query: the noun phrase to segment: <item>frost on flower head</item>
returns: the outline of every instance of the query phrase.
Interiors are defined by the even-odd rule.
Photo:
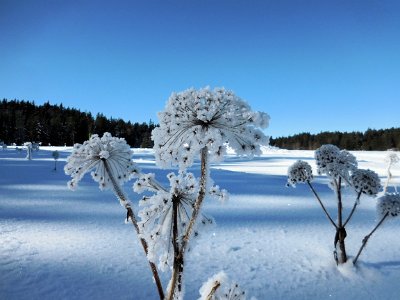
[[[288,172],[288,181],[287,186],[291,185],[291,186],[295,187],[296,184],[299,183],[311,182],[313,178],[312,169],[310,165],[306,162],[301,160],[299,160],[289,167]]]
[[[198,90],[190,89],[171,95],[164,111],[159,113],[160,126],[153,130],[152,135],[157,163],[163,167],[168,167],[172,165],[178,165],[185,168],[191,165],[195,157],[199,154],[200,150],[207,146],[212,160],[221,160],[225,152],[227,143],[240,155],[255,155],[261,153],[260,146],[268,143],[268,139],[260,129],[268,127],[269,117],[266,113],[252,111],[249,105],[230,91],[220,88],[211,89],[207,87]]]
[[[317,170],[319,174],[325,174],[330,177],[334,178],[341,177],[347,181],[349,181],[350,173],[357,168],[357,162],[355,156],[345,150],[341,150],[337,147],[331,144],[323,145],[315,151],[315,157],[317,166]]]
[[[378,193],[380,188],[381,188],[380,179],[378,175],[378,174],[371,170],[367,169],[368,170],[362,169],[358,169],[354,171],[353,172],[351,176],[351,183],[357,193],[361,193],[369,195],[374,196]]]
[[[159,259],[159,268],[164,271],[169,267],[172,267],[173,257],[173,220],[176,215],[178,221],[177,236],[177,242],[180,243],[185,233],[190,220],[194,204],[198,195],[199,189],[198,181],[192,173],[179,172],[179,174],[171,173],[167,176],[170,183],[170,189],[166,190],[155,183],[153,174],[142,174],[134,185],[135,192],[143,192],[147,190],[156,193],[151,196],[144,196],[139,204],[144,208],[138,213],[141,221],[138,223],[141,229],[142,235],[146,240],[148,244],[148,257],[150,261],[155,262]],[[213,220],[204,216],[199,218],[197,226],[212,224]],[[195,230],[194,235],[198,236],[198,231]]]
[[[385,159],[386,162],[391,165],[391,164],[395,164],[399,162],[400,160],[399,156],[394,152],[393,151],[389,151],[386,156]]]
[[[396,193],[392,194],[386,194],[378,198],[377,207],[377,212],[378,214],[381,218],[388,214],[388,217],[396,217],[400,215],[400,194]]]
[[[121,184],[129,179],[133,175],[135,175],[138,171],[137,167],[131,159],[131,151],[129,146],[123,138],[112,137],[111,134],[106,132],[101,138],[96,134],[92,135],[90,139],[82,144],[75,144],[72,153],[67,159],[67,163],[64,168],[65,174],[71,175],[72,179],[68,183],[69,187],[74,190],[78,183],[87,172],[91,171],[92,178],[99,183],[100,190],[109,188],[114,184]]]
[[[197,300],[245,300],[246,298],[245,292],[240,288],[238,284],[231,282],[228,278],[225,272],[221,271],[210,278],[203,284],[199,291],[200,293],[200,298]]]

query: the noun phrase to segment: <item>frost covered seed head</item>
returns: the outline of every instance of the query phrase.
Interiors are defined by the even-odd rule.
[[[315,151],[315,157],[317,166],[317,170],[319,174],[325,174],[330,177],[334,178],[341,177],[348,181],[351,173],[353,171],[357,168],[357,162],[355,156],[345,150],[341,150],[337,147],[328,143],[327,145],[323,145]]]
[[[154,174],[142,174],[134,185],[135,192],[142,192],[146,191],[155,192],[153,196],[145,196],[139,204],[143,207],[139,214],[141,221],[138,223],[141,229],[142,235],[148,243],[148,259],[153,262],[159,261],[159,268],[163,271],[173,265],[173,235],[177,234],[176,242],[180,244],[182,240],[190,221],[190,216],[192,215],[193,207],[199,192],[199,186],[198,181],[192,173],[180,172],[179,174],[171,173],[167,175],[170,185],[170,189],[159,188],[154,182]],[[206,225],[214,223],[212,219],[202,216],[197,225]],[[172,229],[175,216],[177,220],[177,232],[174,233]],[[193,235],[199,235],[196,230]]]
[[[87,172],[91,171],[92,178],[99,183],[100,190],[108,188],[112,185],[112,177],[117,184],[121,184],[137,173],[138,169],[131,159],[131,151],[129,146],[123,138],[112,137],[111,134],[106,132],[101,138],[96,134],[92,135],[90,139],[82,144],[75,144],[72,153],[67,159],[67,163],[64,168],[65,173],[73,178],[67,183],[71,189],[75,189],[78,183]]]
[[[165,110],[159,113],[160,126],[153,130],[152,135],[157,163],[163,167],[168,167],[172,165],[178,165],[182,168],[186,168],[192,164],[195,157],[199,155],[201,149],[208,147],[211,160],[221,160],[225,152],[227,143],[240,155],[253,155],[261,153],[260,146],[268,143],[268,139],[260,129],[268,127],[269,117],[266,113],[252,111],[248,104],[231,92],[222,88],[211,89],[207,87],[199,90],[189,89],[179,93],[173,93],[168,100]]]
[[[371,170],[367,169],[368,170],[362,169],[357,169],[352,173],[351,177],[351,181],[352,185],[356,191],[356,192],[374,196],[378,193],[380,188],[381,188],[380,179],[378,175],[378,174]]]
[[[311,166],[306,162],[301,160],[299,160],[289,167],[288,172],[288,181],[287,186],[292,185],[294,188],[297,183],[303,183],[312,181],[313,177],[312,170]]]
[[[399,162],[400,160],[400,159],[397,154],[391,151],[389,151],[386,156],[385,159],[386,162],[391,165],[391,164],[395,164]]]
[[[400,215],[400,194],[396,193],[394,194],[386,194],[379,198],[378,197],[377,207],[377,211],[378,215],[382,218],[383,217],[388,213],[388,217],[396,217]]]

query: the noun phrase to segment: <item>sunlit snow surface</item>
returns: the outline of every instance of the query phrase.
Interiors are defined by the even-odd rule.
[[[332,257],[334,231],[306,186],[300,184],[295,188],[285,188],[287,167],[298,159],[305,160],[311,164],[316,175],[312,151],[294,151],[265,149],[261,157],[248,160],[229,155],[224,162],[212,167],[211,175],[215,183],[229,191],[230,199],[227,203],[207,202],[203,212],[215,218],[217,225],[204,232],[194,242],[186,264],[186,299],[198,299],[199,289],[208,278],[222,270],[234,281],[238,282],[248,295],[261,299],[399,299],[400,261],[400,220],[390,220],[373,235],[361,257],[359,267],[355,268],[350,264],[337,268]],[[67,189],[68,178],[62,170],[71,148],[42,148],[39,152],[34,152],[32,161],[25,160],[26,153],[10,148],[0,152],[0,299],[158,299],[147,263],[132,226],[124,223],[125,212],[111,192],[100,192],[96,183],[87,175],[74,193]],[[375,225],[375,199],[362,197],[359,209],[348,226],[347,249],[349,256],[355,256],[363,238]],[[352,152],[358,159],[360,168],[369,168],[377,172],[384,182],[386,178],[385,152]],[[133,158],[145,172],[154,172],[159,180],[166,183],[165,175],[171,170],[158,170],[154,164],[154,156],[151,150],[135,149]],[[332,191],[325,184],[325,178],[316,176],[315,185],[330,211],[335,212],[335,204]],[[394,177],[392,184],[400,185],[400,165],[394,165],[391,170]],[[124,185],[133,203],[142,197],[132,192],[132,182]],[[347,209],[353,205],[354,195],[346,192],[345,205]],[[61,153],[55,172],[52,151],[56,149]],[[198,174],[198,164],[190,170]],[[166,286],[167,276],[163,275],[163,281]]]

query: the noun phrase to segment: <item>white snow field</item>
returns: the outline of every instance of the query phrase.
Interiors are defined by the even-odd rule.
[[[215,183],[230,192],[230,198],[226,203],[206,202],[203,212],[216,220],[216,225],[201,234],[192,245],[191,253],[187,257],[185,273],[186,299],[198,299],[200,286],[217,272],[223,271],[246,291],[248,298],[269,299],[400,299],[400,219],[390,219],[372,236],[360,258],[357,268],[350,263],[337,268],[333,258],[333,241],[335,233],[307,186],[300,184],[295,188],[285,188],[287,167],[298,159],[306,160],[315,168],[313,151],[295,151],[264,149],[263,156],[248,160],[229,155],[223,163],[212,166],[211,175]],[[125,212],[111,191],[101,192],[89,174],[85,176],[76,191],[72,192],[67,187],[68,176],[64,175],[63,166],[72,148],[43,148],[34,153],[31,162],[25,159],[26,153],[14,149],[0,150],[0,299],[154,299],[158,298],[144,254],[131,224],[124,224]],[[354,257],[360,247],[362,239],[376,224],[375,199],[363,196],[354,217],[347,227],[346,245],[349,256]],[[385,152],[351,152],[358,158],[360,168],[369,168],[379,173],[384,184],[386,177]],[[154,172],[159,181],[166,183],[165,175],[171,171],[156,168],[152,150],[134,149],[133,158],[145,172]],[[328,209],[335,215],[334,193],[328,188],[324,177],[316,176],[314,183]],[[400,185],[400,164],[392,166],[393,179],[389,190],[394,191],[393,185]],[[143,196],[133,193],[131,181],[124,186],[134,204]],[[348,191],[344,201],[347,212],[354,202],[355,195]],[[61,152],[55,172],[52,152],[57,149]],[[162,274],[163,283],[165,287],[170,274]],[[198,169],[196,164],[191,170]]]

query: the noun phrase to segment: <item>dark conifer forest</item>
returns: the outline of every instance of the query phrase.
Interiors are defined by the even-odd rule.
[[[364,132],[323,132],[316,134],[302,133],[287,137],[270,138],[270,144],[277,147],[290,150],[314,150],[325,144],[331,144],[335,145],[341,149],[352,150],[377,150],[400,149],[400,128],[391,128],[389,129],[381,129],[377,130],[373,129],[369,129]]]
[[[97,114],[94,118],[90,112],[82,112],[77,109],[64,107],[62,104],[58,105],[51,105],[48,101],[42,105],[37,105],[33,102],[25,101],[9,100],[3,99],[0,103],[0,140],[7,144],[14,143],[18,145],[28,141],[35,142],[40,142],[44,145],[72,145],[76,143],[82,143],[86,140],[93,134],[97,134],[101,135],[105,132],[109,132],[114,136],[125,138],[128,144],[132,147],[152,147],[151,132],[155,126],[151,121],[148,123],[136,123],[126,122],[121,119],[106,118],[103,114]]]
[[[44,145],[72,145],[76,143],[82,143],[93,134],[101,135],[105,132],[109,132],[114,136],[123,137],[131,147],[152,147],[151,132],[156,125],[150,121],[146,123],[135,123],[127,122],[121,119],[107,118],[101,113],[93,117],[90,112],[83,112],[74,108],[67,108],[62,105],[52,105],[48,102],[36,106],[34,102],[3,99],[0,103],[0,141],[9,144],[13,143],[20,145],[27,141],[40,142]],[[353,150],[377,150],[400,149],[400,127],[387,129],[369,129],[364,132],[323,132],[316,134],[302,133],[287,137],[271,138],[270,144],[283,149],[314,150],[325,144],[333,144],[342,149]]]

